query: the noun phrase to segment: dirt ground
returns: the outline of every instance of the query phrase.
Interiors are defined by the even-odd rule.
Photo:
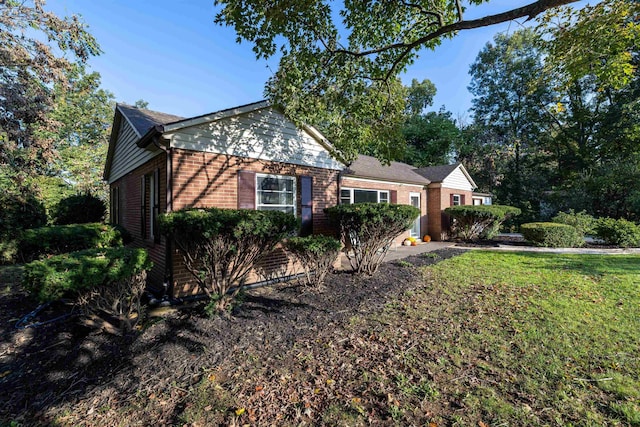
[[[182,425],[197,405],[197,394],[206,378],[225,384],[228,372],[242,370],[244,366],[287,363],[284,354],[309,342],[330,342],[337,331],[360,313],[376,312],[395,297],[414,287],[418,273],[414,266],[430,265],[465,251],[457,249],[445,249],[395,262],[385,263],[375,277],[359,278],[345,272],[329,275],[324,289],[310,289],[291,284],[281,284],[248,291],[241,304],[227,317],[207,318],[198,305],[171,311],[161,318],[148,319],[141,330],[129,336],[116,336],[82,324],[74,317],[36,328],[15,329],[16,322],[37,306],[18,286],[9,284],[16,281],[19,270],[13,266],[0,269],[0,418],[0,425],[18,422],[24,425],[46,425],[55,422],[61,425]],[[68,313],[70,306],[60,303],[49,308],[32,321],[46,320]],[[234,387],[220,387],[218,406],[233,397],[223,392]],[[211,422],[230,422],[224,408]],[[216,402],[202,410],[216,413]]]

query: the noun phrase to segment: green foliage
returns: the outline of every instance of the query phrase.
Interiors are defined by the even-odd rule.
[[[420,210],[412,206],[395,204],[379,203],[361,203],[348,205],[344,204],[335,206],[325,210],[330,220],[338,229],[342,240],[348,250],[347,255],[353,269],[358,274],[374,275],[383,260],[391,241],[403,232],[410,228],[413,222],[420,214]]]
[[[23,193],[3,193],[0,193],[0,227],[0,241],[11,240],[16,238],[21,234],[22,230],[45,225],[47,221],[46,211],[44,206],[31,192]]]
[[[594,234],[596,223],[595,218],[584,211],[576,212],[572,209],[567,212],[559,212],[551,221],[555,223],[565,224],[573,226],[582,236]]]
[[[58,204],[54,216],[54,221],[57,225],[78,224],[100,222],[104,220],[106,213],[106,206],[104,201],[89,193],[79,194],[62,199]]]
[[[286,249],[302,266],[305,272],[306,284],[318,286],[322,285],[326,276],[333,269],[333,263],[338,256],[341,248],[341,242],[332,237],[321,235],[312,235],[305,237],[292,237],[286,240],[284,244]]]
[[[536,195],[547,189],[538,177],[546,177],[546,173],[538,168],[542,154],[539,146],[544,140],[548,124],[546,107],[553,101],[553,91],[551,83],[541,80],[544,54],[537,46],[538,37],[531,28],[517,31],[510,35],[499,34],[481,50],[470,69],[472,78],[469,90],[474,96],[473,101],[474,121],[495,147],[490,156],[499,161],[497,174],[502,176],[496,183],[496,188],[492,189],[500,203],[512,205],[522,209],[524,217],[536,217],[537,207],[529,202],[540,198]]]
[[[450,162],[450,155],[452,154],[454,147],[460,145],[461,131],[457,126],[455,120],[451,118],[451,113],[442,109],[437,112],[430,112],[423,114],[409,117],[403,127],[403,134],[407,143],[407,151],[404,157],[404,162],[418,167],[447,164]]]
[[[577,10],[567,7],[547,12],[540,21],[538,31],[547,36],[545,45],[549,52],[548,68],[562,76],[562,84],[568,86],[588,75],[593,75],[601,85],[618,89],[628,84],[632,79],[637,67],[633,57],[633,51],[640,43],[640,24],[637,19],[640,12],[640,5],[637,1],[619,0],[605,0],[593,5],[587,5]],[[558,25],[559,20],[563,25]]]
[[[601,218],[597,220],[595,227],[596,235],[606,243],[623,247],[640,247],[640,226],[632,222],[622,218],[618,219],[606,218]]]
[[[19,257],[25,263],[41,257],[66,253],[85,249],[98,248],[106,248],[116,246],[122,246],[123,240],[120,230],[113,226],[97,223],[81,224],[54,226],[25,230],[18,247]]]
[[[498,231],[501,223],[510,217],[519,215],[522,211],[516,207],[501,205],[460,205],[446,208],[444,212],[454,219],[452,227],[452,231],[456,236],[466,240],[476,239],[482,236],[487,238],[490,234]]]
[[[537,223],[527,223],[521,225],[521,231],[525,239],[534,243],[539,246],[548,247],[579,247],[584,245],[584,237],[579,233],[577,229],[570,225],[548,222],[539,222]]]
[[[243,287],[252,267],[263,257],[269,254],[279,242],[293,233],[297,228],[297,219],[292,215],[277,211],[236,210],[232,209],[207,208],[205,209],[186,209],[159,216],[159,225],[162,231],[174,240],[176,247],[182,255],[186,268],[192,275],[200,291],[206,294],[214,303],[217,312],[224,312]]]
[[[53,301],[63,297],[76,297],[85,291],[101,286],[112,284],[131,277],[151,268],[151,264],[145,249],[121,247],[117,248],[91,249],[59,255],[43,260],[34,261],[24,266],[23,284],[27,290],[42,302]]]
[[[299,122],[312,124],[320,128],[346,161],[352,160],[369,145],[381,160],[392,160],[399,143],[397,129],[402,122],[406,105],[397,78],[416,59],[421,48],[435,49],[445,38],[453,37],[458,30],[476,28],[522,17],[532,17],[555,5],[540,1],[526,7],[516,8],[508,13],[463,22],[463,9],[457,0],[409,2],[359,2],[349,1],[337,4],[328,0],[305,2],[294,0],[279,1],[276,8],[272,3],[252,0],[216,0],[215,4],[220,7],[215,19],[216,23],[233,27],[238,35],[238,41],[246,40],[251,44],[258,59],[280,55],[279,69],[267,84],[267,94],[274,104],[285,106],[285,113]],[[470,0],[469,5],[478,6],[486,0]],[[419,109],[419,104],[409,109]]]

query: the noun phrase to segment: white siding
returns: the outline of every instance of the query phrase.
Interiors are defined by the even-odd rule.
[[[343,168],[341,164],[332,158],[327,150],[314,138],[306,132],[300,129],[280,113],[270,108],[264,108],[243,114],[199,125],[177,130],[171,137],[171,146],[184,149],[217,153],[264,160],[339,170]]]
[[[450,175],[446,177],[442,183],[442,187],[453,189],[463,190],[468,191],[472,191],[473,189],[472,185],[465,175],[462,171],[460,167],[457,167]]]
[[[108,182],[112,183],[126,174],[145,163],[157,155],[161,153],[161,151],[152,146],[150,147],[153,151],[141,148],[136,145],[138,139],[137,135],[129,123],[123,118],[121,122],[119,131],[115,146]]]

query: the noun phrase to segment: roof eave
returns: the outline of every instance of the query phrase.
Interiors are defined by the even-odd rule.
[[[372,180],[381,181],[392,182],[400,184],[405,184],[425,186],[429,185],[431,183],[428,179],[424,178],[426,182],[422,182],[405,180],[400,180],[391,178],[383,177],[369,176],[360,174],[346,173],[341,173],[341,176],[348,178],[356,178]]]

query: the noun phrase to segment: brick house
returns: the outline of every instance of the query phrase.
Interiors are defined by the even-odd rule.
[[[191,279],[178,253],[158,230],[156,219],[159,214],[188,207],[210,207],[256,209],[277,209],[292,213],[301,219],[301,234],[332,233],[324,213],[325,208],[341,203],[355,203],[368,201],[410,204],[420,208],[421,214],[412,228],[395,240],[398,244],[407,236],[423,237],[427,232],[437,239],[441,237],[442,221],[432,227],[431,220],[442,216],[433,209],[444,209],[445,203],[439,203],[433,198],[446,198],[450,184],[452,190],[462,186],[460,204],[472,202],[471,190],[476,186],[461,165],[456,165],[442,181],[435,181],[429,172],[431,168],[417,168],[397,161],[383,167],[374,157],[361,156],[348,167],[332,158],[330,144],[317,130],[309,126],[298,127],[277,109],[263,101],[191,118],[185,118],[120,104],[116,106],[104,175],[110,186],[111,221],[125,227],[134,237],[133,245],[146,248],[155,264],[148,278],[149,288],[160,290],[164,283],[174,297],[192,292]],[[280,248],[252,273],[251,282],[268,280],[270,272],[295,269]],[[466,183],[460,181],[460,173],[467,179]]]
[[[435,240],[447,240],[451,222],[449,216],[443,212],[447,207],[459,205],[484,204],[491,204],[491,195],[484,193],[475,193],[476,185],[464,166],[460,163],[455,164],[426,167],[415,169],[416,173],[429,181],[427,188],[427,198],[428,234]]]

